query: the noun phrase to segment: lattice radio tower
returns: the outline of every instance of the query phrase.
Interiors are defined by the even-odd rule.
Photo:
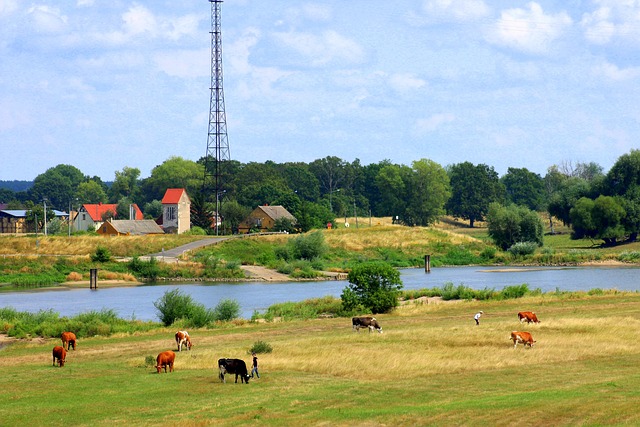
[[[211,73],[210,96],[210,108],[207,145],[203,186],[203,195],[212,196],[211,192],[215,190],[216,204],[216,214],[219,207],[219,197],[224,188],[224,174],[225,162],[230,160],[225,108],[223,85],[222,50],[221,27],[221,4],[223,0],[208,0],[211,4]]]

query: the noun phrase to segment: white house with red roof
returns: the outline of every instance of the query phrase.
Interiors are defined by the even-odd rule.
[[[105,220],[110,218],[119,219],[123,219],[140,220],[144,219],[143,214],[139,207],[135,204],[130,205],[130,213],[129,218],[117,218],[117,204],[107,204],[100,203],[96,204],[83,204],[78,211],[75,218],[74,223],[75,230],[82,231],[87,231],[91,226],[95,230],[99,229]]]
[[[191,201],[184,188],[171,188],[166,190],[165,194],[162,200],[163,212],[162,223],[162,227],[166,233],[173,233],[180,234],[190,230],[191,225],[190,216],[190,211]]]

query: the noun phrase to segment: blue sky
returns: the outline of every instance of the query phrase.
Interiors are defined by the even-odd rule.
[[[543,176],[550,165],[566,162],[597,162],[607,171],[620,156],[636,148],[640,125],[640,0],[542,0],[538,1],[488,0],[326,0],[322,1],[226,0],[222,5],[224,87],[231,158],[243,162],[308,162],[331,155],[368,165],[386,159],[405,165],[426,157],[444,166],[465,161],[489,164],[502,176],[509,167],[525,167]],[[73,164],[85,174],[109,180],[126,166],[140,168],[142,179],[172,155],[196,161],[206,153],[210,89],[210,3],[205,0],[51,0],[0,0],[0,180],[30,180],[57,164]]]

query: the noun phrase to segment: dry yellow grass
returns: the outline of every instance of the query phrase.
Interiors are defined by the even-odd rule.
[[[200,240],[204,236],[166,235],[105,237],[101,236],[38,236],[37,243],[34,235],[28,236],[0,236],[0,255],[51,255],[84,256],[94,253],[98,246],[106,247],[115,256],[127,256],[144,255],[149,253],[160,252],[163,248],[168,249],[196,240]]]
[[[593,317],[574,316],[575,306],[569,311],[560,303],[541,297],[527,298],[514,302],[492,303],[466,302],[431,304],[410,304],[400,307],[395,314],[376,316],[383,326],[384,333],[352,332],[350,319],[323,319],[266,325],[245,324],[228,331],[192,331],[194,350],[183,354],[176,363],[176,369],[211,369],[219,357],[237,357],[249,362],[248,350],[255,341],[266,341],[274,347],[273,353],[259,355],[264,372],[286,371],[353,379],[361,381],[402,381],[410,373],[412,378],[554,364],[640,353],[640,342],[636,337],[640,324],[640,296],[634,295],[635,302],[617,314],[598,317],[599,310],[610,312],[614,307],[606,302],[593,312]],[[542,324],[519,324],[516,314],[521,307],[542,306]],[[525,330],[531,332],[536,342],[533,348],[514,347],[509,335],[512,330]],[[172,332],[167,332],[166,340],[154,341],[155,348],[173,348]],[[479,327],[475,326],[471,316],[482,306],[485,314]],[[131,357],[128,364],[140,365],[140,357]],[[594,306],[599,300],[591,296]]]

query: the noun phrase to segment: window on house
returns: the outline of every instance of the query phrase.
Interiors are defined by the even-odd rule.
[[[165,218],[170,221],[176,219],[176,207],[174,206],[170,206],[168,207],[167,208]]]

